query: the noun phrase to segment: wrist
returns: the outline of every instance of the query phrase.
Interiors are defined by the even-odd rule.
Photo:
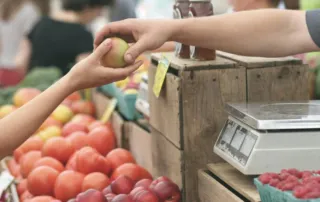
[[[183,32],[183,27],[188,26],[187,23],[188,20],[186,19],[183,19],[179,20],[171,20],[170,23],[171,31],[169,40],[172,41],[180,42],[180,39]]]
[[[64,95],[67,96],[76,91],[77,91],[77,87],[74,80],[73,81],[69,74],[68,74],[64,76],[57,82],[59,86],[59,88],[63,89]]]

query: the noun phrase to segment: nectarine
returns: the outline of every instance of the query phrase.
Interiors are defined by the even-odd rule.
[[[126,66],[126,63],[124,58],[125,54],[129,47],[129,45],[123,39],[117,38],[111,38],[112,47],[110,51],[105,55],[103,56],[101,60],[101,64],[106,67],[117,68],[121,68]]]

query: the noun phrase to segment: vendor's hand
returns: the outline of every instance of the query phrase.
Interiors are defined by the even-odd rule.
[[[97,33],[94,44],[96,48],[102,41],[106,37],[111,37],[116,36],[121,38],[125,40],[129,43],[135,43],[127,50],[125,57],[125,61],[130,64],[134,62],[139,55],[146,51],[154,50],[160,47],[167,41],[172,37],[174,30],[174,26],[172,26],[172,20],[147,20],[131,19],[127,19],[129,20],[120,21],[107,24],[104,28]]]
[[[70,85],[71,85],[73,91],[99,86],[111,83],[115,81],[122,80],[128,76],[142,65],[142,61],[139,61],[134,64],[124,68],[112,68],[104,67],[100,64],[100,60],[112,47],[111,39],[107,39],[96,48],[93,53],[86,58],[82,60],[74,66],[66,76]]]

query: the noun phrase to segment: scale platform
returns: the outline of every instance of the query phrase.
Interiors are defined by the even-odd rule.
[[[214,146],[214,152],[220,156],[244,174],[249,175],[258,175],[267,172],[279,172],[283,169],[288,168],[296,168],[302,170],[320,170],[320,101],[308,101],[310,102],[290,103],[279,103],[263,104],[259,103],[241,104],[227,104],[225,109],[229,116],[224,127],[221,132],[217,141]]]

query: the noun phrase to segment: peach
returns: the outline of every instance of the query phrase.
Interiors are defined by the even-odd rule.
[[[74,114],[73,114],[72,110],[68,107],[64,105],[60,105],[53,111],[52,116],[54,119],[59,121],[63,123],[68,123],[66,122],[70,121]]]
[[[33,88],[21,88],[14,94],[13,98],[13,102],[16,107],[20,107],[28,102],[41,93],[41,91],[37,89]]]
[[[16,109],[16,107],[12,105],[4,105],[0,107],[0,119],[3,118],[12,112]]]
[[[150,186],[152,182],[152,180],[148,179],[143,179],[139,181],[135,184],[134,188],[141,187],[146,188],[144,189],[148,189]]]
[[[124,56],[129,47],[129,45],[123,40],[119,38],[113,37],[115,38],[111,38],[112,47],[111,49],[107,54],[102,57],[101,62],[102,65],[107,67],[116,68],[122,68],[126,66],[126,63],[124,59]]]
[[[81,131],[87,133],[88,131],[87,127],[85,125],[78,123],[74,122],[71,122],[67,123],[67,124],[63,126],[62,131],[62,136],[65,137],[66,137],[72,134],[72,133]]]
[[[71,106],[72,111],[76,114],[80,114],[79,113],[83,114],[87,114],[93,116],[95,115],[95,108],[94,104],[90,101],[79,100],[74,102],[73,102]]]

